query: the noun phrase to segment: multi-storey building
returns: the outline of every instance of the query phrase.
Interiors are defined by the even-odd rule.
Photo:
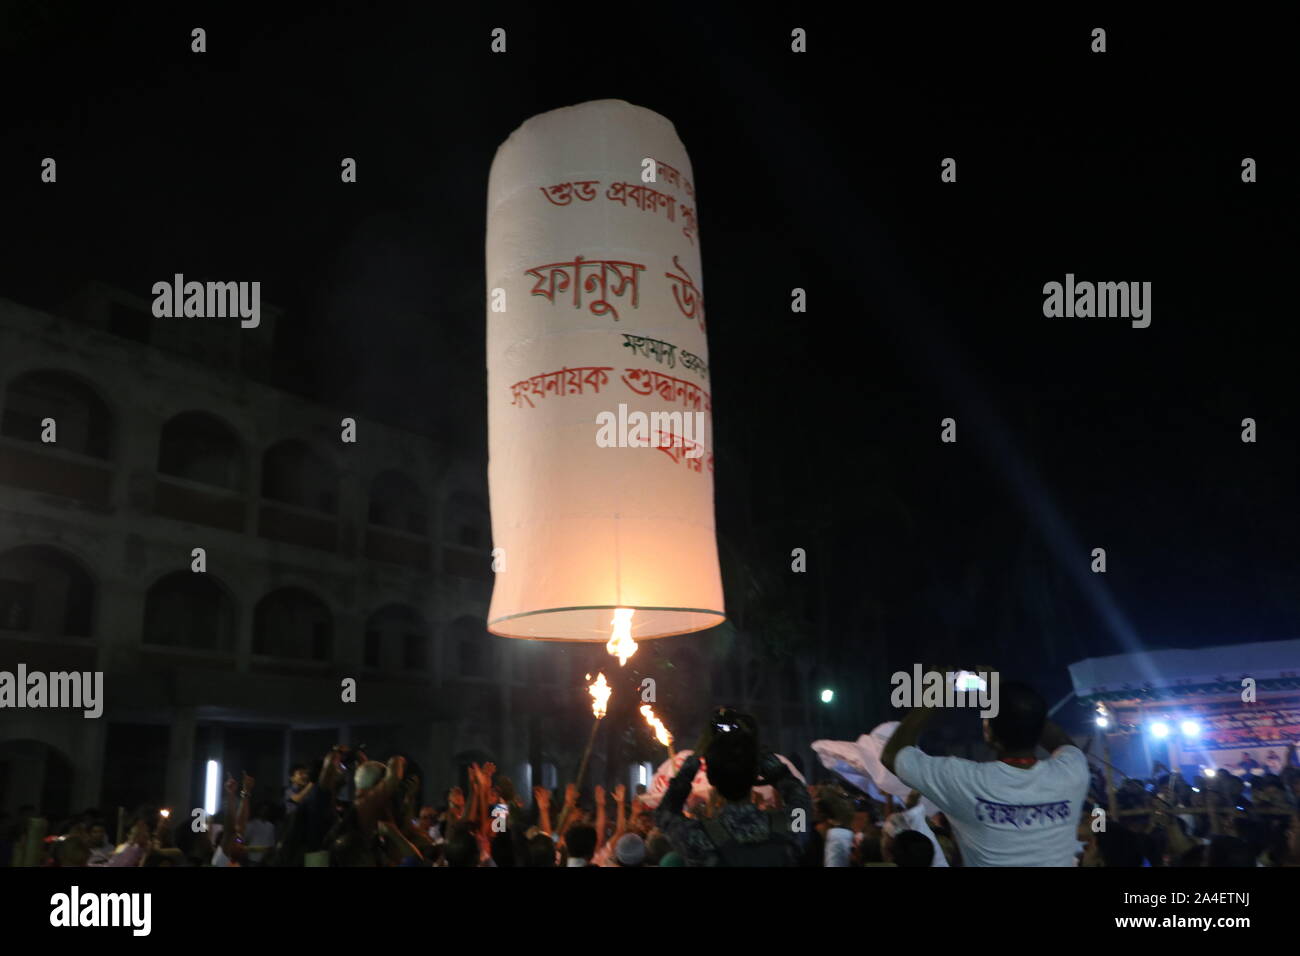
[[[338,741],[412,755],[424,776],[426,799],[455,782],[459,766],[489,757],[524,785],[545,780],[586,738],[581,696],[557,690],[583,678],[582,651],[497,639],[483,628],[492,577],[483,461],[453,451],[450,445],[298,397],[268,385],[275,310],[265,309],[256,335],[211,319],[155,319],[146,300],[94,284],[56,315],[0,300],[0,670],[103,672],[105,707],[97,720],[69,710],[0,710],[0,808],[31,803],[53,811],[161,800],[176,808],[201,806],[209,760],[217,760],[223,776],[248,771],[259,780],[259,796],[277,795],[292,762],[317,759]],[[346,678],[356,680],[355,703],[343,699]],[[355,442],[344,441],[344,418],[355,420]]]

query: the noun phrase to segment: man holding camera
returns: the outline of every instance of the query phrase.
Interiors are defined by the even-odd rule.
[[[775,754],[760,751],[754,718],[723,708],[716,713],[695,752],[685,760],[678,774],[673,778],[656,813],[656,823],[688,866],[794,866],[808,838],[812,805],[807,791]],[[699,754],[703,753],[708,779],[723,803],[712,816],[689,818],[682,812],[700,766]],[[752,802],[752,787],[766,784],[775,787],[784,804],[780,810],[761,810]]]
[[[911,711],[891,736],[880,758],[885,767],[940,808],[952,825],[966,866],[1074,866],[1078,845],[1076,830],[1089,784],[1087,758],[1061,729],[1047,719],[1046,703],[1036,691],[1021,683],[1003,682],[996,716],[983,719],[984,738],[996,753],[996,761],[980,763],[960,758],[928,756],[915,745],[934,710],[924,706]],[[1051,754],[1045,761],[1037,758],[1038,745]]]

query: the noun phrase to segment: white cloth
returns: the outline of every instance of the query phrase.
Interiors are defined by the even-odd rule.
[[[863,755],[857,743],[852,741],[817,740],[810,745],[825,768],[835,773],[851,785],[875,799],[883,801],[884,798],[871,778],[865,764]]]
[[[915,807],[899,812],[895,812],[885,821],[884,830],[892,837],[905,830],[913,830],[922,834],[930,841],[933,847],[932,868],[945,867],[949,865],[940,845],[926,819],[923,805],[919,802]]]
[[[828,867],[850,867],[850,858],[854,843],[854,835],[852,831],[842,827],[832,827],[827,830],[824,839],[824,853],[823,866]]]
[[[900,779],[931,799],[947,816],[962,851],[965,866],[1074,866],[1077,847],[1076,829],[1089,782],[1088,760],[1076,746],[1059,747],[1050,758],[1023,769],[999,761],[979,763],[955,757],[933,757],[914,747],[904,747],[895,758],[895,772]]]
[[[899,725],[899,721],[889,721],[876,726],[869,734],[863,734],[855,741],[840,741],[822,740],[814,741],[811,746],[825,767],[874,799],[884,802],[888,793],[904,803],[912,790],[885,767],[880,758],[886,744]],[[923,796],[924,816],[933,816],[939,809]]]

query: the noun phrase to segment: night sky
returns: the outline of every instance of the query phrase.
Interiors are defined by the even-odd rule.
[[[1295,301],[1299,175],[1290,33],[1252,10],[1245,23],[947,17],[934,10],[911,22],[786,12],[703,12],[704,5],[646,5],[626,20],[594,5],[453,14],[431,3],[396,12],[343,3],[313,14],[156,12],[130,3],[54,9],[32,2],[0,4],[0,60],[5,92],[0,188],[4,241],[0,295],[48,309],[94,278],[144,296],[159,278],[261,280],[263,301],[287,310],[276,340],[276,384],[417,432],[449,438],[486,462],[484,251],[487,173],[497,146],[530,115],[589,99],[621,98],[669,117],[691,156],[698,195],[718,461],[715,492],[730,612],[746,568],[764,587],[745,624],[777,607],[796,621],[791,640],[828,668],[863,667],[860,693],[886,700],[888,671],[920,663],[994,664],[1063,693],[1068,662],[1131,649],[1293,638],[1300,632]],[[1070,272],[1080,280],[1152,282],[1152,323],[1043,317],[1043,285]],[[42,157],[58,159],[58,185],[39,183]],[[789,52],[793,26],[809,30],[809,54]],[[357,158],[358,184],[339,183],[341,157]],[[1088,52],[1092,27],[1108,28],[1108,53]],[[789,573],[791,548],[808,549],[808,574]],[[191,27],[207,28],[209,53],[190,53]],[[957,418],[958,444],[940,444],[940,421]],[[508,54],[489,52],[489,31],[507,29]],[[809,312],[790,313],[791,288],[807,289]],[[1259,183],[1241,183],[1242,157],[1258,160]],[[1091,548],[1107,549],[1108,573],[1090,573]],[[940,160],[957,159],[958,183],[940,183]],[[1258,420],[1258,443],[1241,443],[1241,418]]]

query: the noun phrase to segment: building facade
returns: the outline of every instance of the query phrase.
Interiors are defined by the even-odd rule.
[[[146,300],[95,284],[56,315],[0,299],[0,670],[103,672],[105,707],[97,720],[69,710],[0,710],[0,806],[11,812],[27,802],[53,813],[152,801],[183,808],[201,807],[209,761],[217,760],[222,776],[247,771],[258,779],[258,796],[276,800],[292,763],[318,760],[337,742],[365,745],[372,756],[407,752],[422,773],[424,798],[436,800],[472,760],[492,759],[525,787],[552,779],[586,737],[583,701],[569,691],[590,663],[588,651],[498,639],[484,630],[492,576],[484,465],[440,443],[266,385],[276,315],[264,307],[260,328],[244,332],[217,319],[155,319]]]

